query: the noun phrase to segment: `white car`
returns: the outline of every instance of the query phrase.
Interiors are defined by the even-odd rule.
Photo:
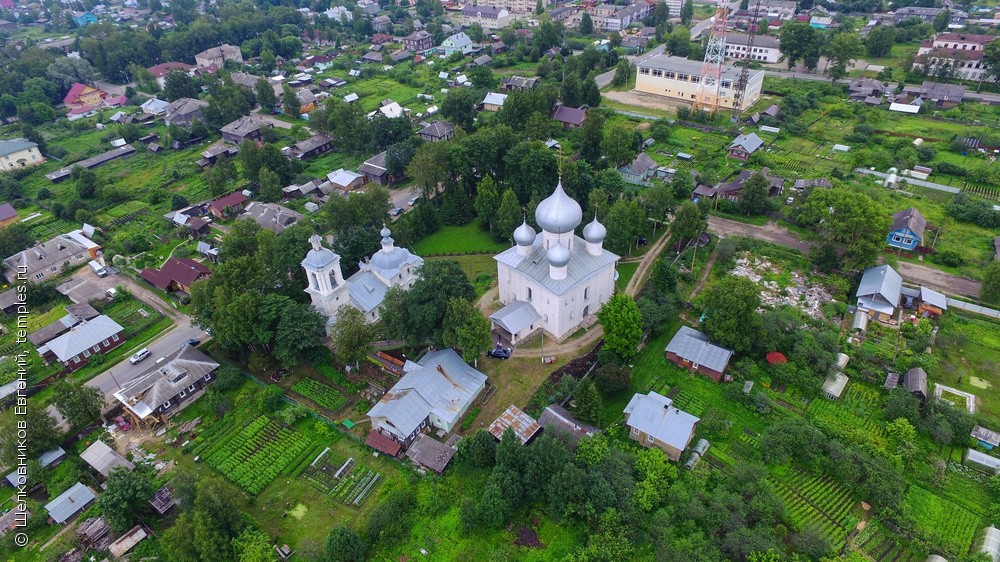
[[[412,207],[413,206],[419,201],[421,197],[417,195],[408,200],[407,204]]]
[[[794,197],[788,197],[785,202],[785,203],[790,205],[791,204],[794,202]]]
[[[136,364],[140,362],[149,357],[151,353],[147,348],[143,348],[131,356],[129,360],[131,364]]]

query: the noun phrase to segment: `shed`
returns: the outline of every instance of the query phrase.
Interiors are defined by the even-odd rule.
[[[153,509],[161,516],[163,516],[170,512],[178,503],[176,499],[172,496],[172,489],[168,486],[165,485],[155,493],[153,497],[148,502]]]
[[[841,352],[842,353],[838,353],[836,363],[838,370],[843,371],[851,358],[846,354]]]
[[[63,524],[90,505],[97,497],[94,491],[82,483],[78,482],[44,506],[50,517],[57,524]]]
[[[965,462],[967,465],[971,463],[975,467],[986,471],[992,474],[997,474],[1000,470],[1000,459],[970,448],[965,455]]]
[[[574,443],[585,437],[590,437],[601,432],[597,428],[584,424],[576,419],[564,408],[557,404],[552,404],[544,409],[538,420],[539,425],[547,432],[557,433],[561,432],[567,435],[572,439]]]
[[[852,332],[859,332],[866,333],[870,316],[863,310],[859,309],[855,312],[852,324]]]
[[[991,450],[995,447],[1000,446],[1000,433],[983,427],[979,425],[975,425],[970,435],[977,440],[984,448]]]
[[[892,390],[897,388],[900,378],[899,374],[891,371],[890,370],[887,374],[883,387],[888,390]]]
[[[922,400],[926,400],[928,393],[927,373],[920,367],[914,367],[907,371],[903,378],[903,384],[908,390]]]
[[[115,541],[109,547],[109,551],[112,556],[116,558],[120,558],[129,552],[142,540],[147,537],[147,533],[141,525],[137,525]]]
[[[832,399],[839,399],[849,381],[849,377],[840,372],[836,373],[827,377],[823,385],[823,390],[827,398]]]
[[[518,439],[524,444],[531,440],[541,427],[537,421],[512,404],[491,424],[488,431],[496,438],[500,440],[507,428],[511,428]]]
[[[417,465],[422,466],[435,472],[441,474],[449,463],[455,453],[455,450],[444,444],[425,434],[419,434],[404,454],[409,458]]]
[[[99,473],[106,479],[112,470],[120,466],[124,466],[130,470],[134,469],[134,465],[102,441],[96,441],[81,454],[80,458],[86,462]]]

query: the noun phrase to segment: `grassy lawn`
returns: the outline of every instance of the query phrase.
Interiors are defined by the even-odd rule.
[[[458,262],[464,272],[476,290],[477,296],[481,296],[496,283],[497,273],[497,267],[496,262],[491,255],[460,255],[458,256],[440,256],[428,258],[430,260],[452,260]]]
[[[547,379],[548,375],[576,356],[557,356],[555,363],[546,365],[538,358],[518,357],[516,351],[510,360],[499,360],[487,358],[480,359],[479,368],[489,376],[489,383],[497,387],[495,394],[481,407],[481,411],[470,428],[469,432],[488,427],[509,405],[525,406],[536,389]],[[546,345],[555,344],[550,338],[546,338]]]
[[[631,263],[619,263],[616,268],[619,276],[615,283],[617,291],[624,291],[626,288],[629,282],[636,272],[640,262],[633,262]]]
[[[435,233],[427,236],[414,244],[413,251],[417,254],[424,257],[431,256],[465,254],[493,254],[501,252],[509,247],[507,243],[494,241],[490,234],[484,231],[474,222],[461,226],[445,226]]]
[[[1000,396],[995,390],[1000,387],[1000,324],[982,317],[960,314],[955,311],[949,311],[941,318],[936,350],[939,355],[940,368],[929,371],[933,381],[975,394],[978,398],[977,406],[982,414],[1000,419]]]

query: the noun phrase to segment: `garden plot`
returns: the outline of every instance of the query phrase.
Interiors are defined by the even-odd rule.
[[[320,492],[329,496],[337,502],[350,507],[361,507],[381,481],[381,474],[367,467],[357,464],[353,458],[349,458],[343,464],[330,464],[330,459],[326,457],[319,462],[310,465],[303,474],[304,478]]]
[[[785,501],[789,522],[797,529],[813,528],[826,538],[837,552],[845,545],[847,533],[853,528],[857,521],[852,513],[856,502],[848,491],[828,477],[820,477],[797,469],[790,478],[772,478],[772,483],[778,493]]]
[[[866,554],[871,559],[877,562],[922,562],[926,559],[926,555],[922,555],[913,551],[908,542],[901,538],[899,534],[886,528],[875,519],[868,521],[865,527],[854,539],[855,546]]]
[[[345,397],[338,391],[332,387],[314,380],[307,378],[292,385],[291,390],[309,399],[321,407],[331,411],[336,412],[342,408],[346,401]]]
[[[917,486],[911,486],[903,503],[902,510],[915,524],[915,532],[917,536],[945,551],[949,557],[967,554],[972,544],[977,530],[984,526],[981,518],[969,510]]]
[[[227,435],[206,450],[205,457],[206,463],[218,470],[230,480],[252,495],[258,494],[279,475],[286,474],[302,462],[303,458],[310,453],[314,445],[309,438],[297,432],[284,427],[277,421],[261,415],[247,425],[237,433]]]
[[[796,271],[785,271],[767,258],[754,256],[745,251],[742,256],[735,260],[735,265],[729,274],[749,279],[762,286],[761,300],[764,305],[774,307],[788,305],[796,307],[814,318],[822,318],[821,305],[832,300],[832,296],[823,286],[812,283]]]

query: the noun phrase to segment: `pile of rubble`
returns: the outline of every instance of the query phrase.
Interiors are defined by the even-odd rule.
[[[769,307],[776,307],[788,305],[798,308],[807,314],[815,318],[822,318],[823,314],[820,307],[823,303],[832,301],[832,296],[823,286],[809,283],[807,279],[795,271],[790,272],[788,285],[783,289],[776,281],[764,279],[781,273],[781,269],[766,258],[753,256],[747,252],[735,260],[735,266],[729,273],[733,275],[746,278],[759,284],[762,288],[760,297],[763,305]]]

